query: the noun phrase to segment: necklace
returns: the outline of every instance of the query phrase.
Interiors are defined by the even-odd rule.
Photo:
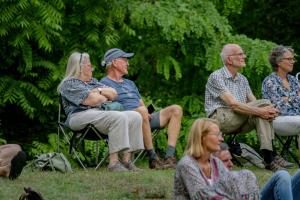
[[[209,178],[211,177],[211,167],[210,163],[206,165],[202,165],[201,168],[205,176]]]

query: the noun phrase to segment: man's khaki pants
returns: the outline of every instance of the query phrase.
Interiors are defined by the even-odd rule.
[[[272,145],[272,141],[274,138],[274,132],[272,122],[269,121],[256,116],[250,116],[234,112],[229,108],[219,108],[212,114],[211,118],[218,120],[220,124],[221,131],[225,134],[229,134],[239,129],[241,130],[240,133],[246,133],[256,128],[257,135],[260,142],[260,149],[273,150]],[[266,106],[271,104],[269,100],[261,99],[263,100],[255,100],[247,104],[257,107],[261,107]]]

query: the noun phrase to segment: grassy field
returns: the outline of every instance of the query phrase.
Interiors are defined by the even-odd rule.
[[[5,178],[0,178],[0,200],[17,200],[23,192],[23,187],[30,187],[41,193],[46,200],[91,200],[114,199],[172,199],[173,183],[174,170],[157,171],[148,169],[145,165],[143,172],[135,173],[108,173],[105,168],[100,169],[96,171],[93,169],[89,169],[85,171],[81,169],[75,169],[74,173],[64,174],[57,172],[44,172],[37,170],[25,169],[19,178],[15,181],[11,181]],[[250,168],[258,177],[260,185],[264,185],[265,181],[273,174],[270,172],[265,170],[254,168]],[[291,174],[294,174],[297,168],[289,170]]]

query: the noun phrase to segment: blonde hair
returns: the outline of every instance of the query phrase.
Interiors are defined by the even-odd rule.
[[[188,143],[186,149],[186,155],[189,155],[194,157],[197,158],[201,157],[204,153],[203,145],[202,143],[203,137],[207,135],[210,130],[210,126],[215,123],[218,127],[219,126],[219,122],[217,120],[208,118],[200,118],[196,120],[195,120],[190,130],[189,134]]]
[[[84,52],[85,53],[73,52],[69,57],[66,70],[65,75],[63,79],[58,86],[57,91],[60,92],[60,88],[63,82],[66,80],[73,78],[78,78],[80,74],[81,70],[81,68],[83,61],[87,59],[89,60],[89,54]]]

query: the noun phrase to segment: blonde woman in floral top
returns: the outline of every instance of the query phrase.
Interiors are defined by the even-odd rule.
[[[193,124],[190,131],[186,153],[186,155],[178,162],[176,169],[174,181],[174,195],[176,200],[187,199],[217,200],[250,199],[259,199],[259,190],[256,178],[254,174],[248,170],[244,170],[237,172],[231,172],[227,170],[222,161],[211,155],[220,149],[220,144],[223,140],[222,134],[220,131],[218,122],[213,119],[204,118],[202,119],[197,119]]]
[[[295,61],[296,63],[295,57],[294,50],[290,47],[279,45],[272,50],[269,56],[269,61],[273,68],[274,72],[265,78],[262,85],[262,92],[263,98],[268,99],[272,102],[279,111],[279,116],[273,122],[275,132],[281,135],[294,135],[300,133],[300,87],[296,77],[289,74],[293,69]]]

